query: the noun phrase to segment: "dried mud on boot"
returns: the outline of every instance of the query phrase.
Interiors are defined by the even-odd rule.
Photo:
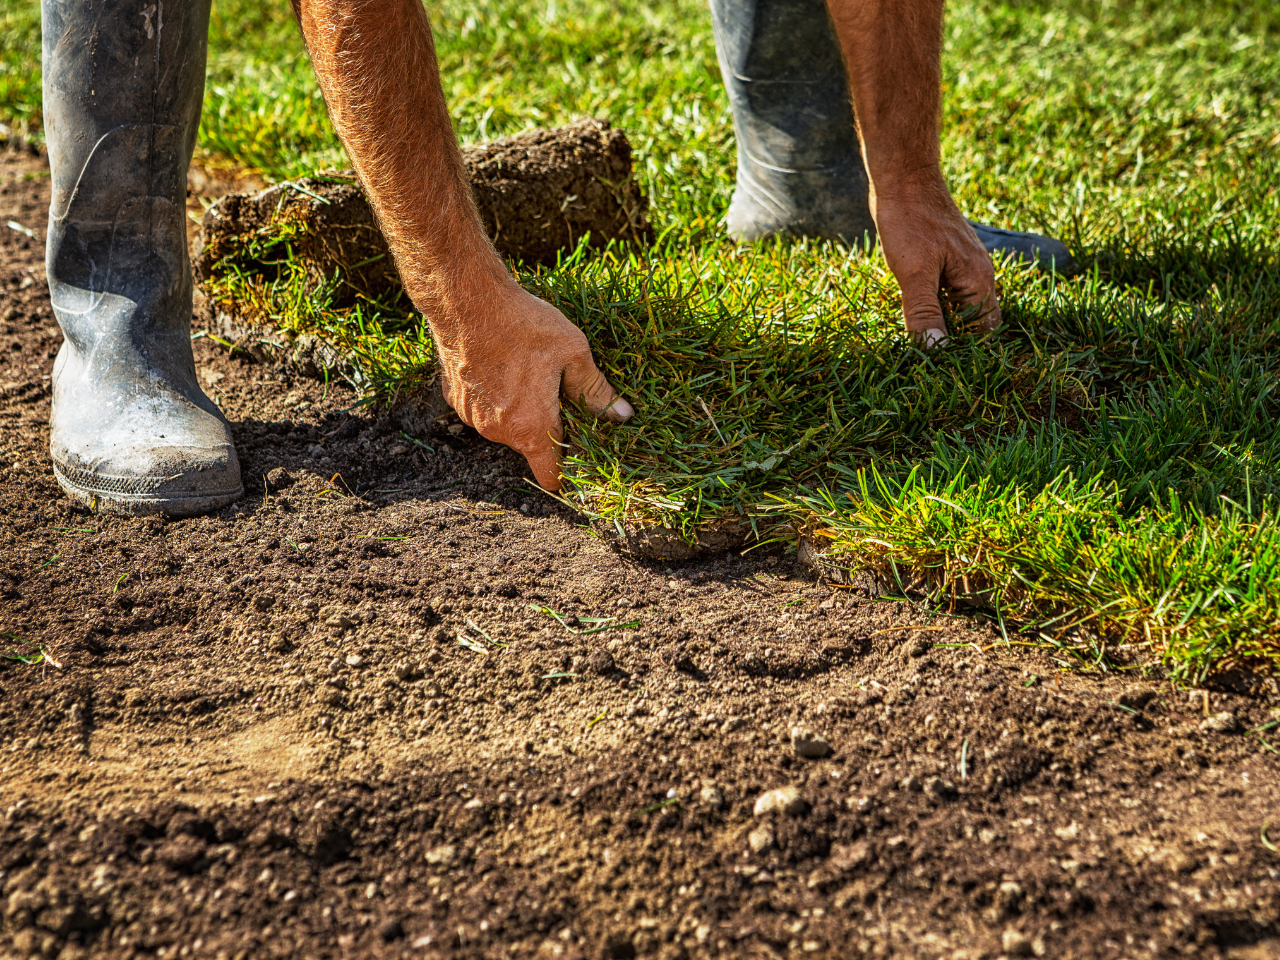
[[[612,241],[637,242],[653,237],[646,215],[647,202],[632,174],[631,147],[625,135],[602,120],[586,119],[561,128],[531,131],[461,150],[465,169],[486,232],[502,255],[532,263],[553,263],[559,253],[568,252],[589,232],[592,245],[603,247]],[[306,178],[282,183],[254,195],[232,194],[207,210],[194,263],[197,276],[205,282],[232,268],[261,273],[268,268],[256,259],[256,253],[274,238],[287,239],[307,269],[309,290],[332,283],[336,271],[342,282],[330,288],[334,308],[349,306],[359,296],[380,301],[402,287],[387,247],[363,192],[350,174]]]
[[[1141,675],[1065,670],[1054,650],[1007,645],[995,626],[818,581],[778,547],[654,563],[614,552],[558,502],[532,487],[522,457],[461,431],[410,444],[392,418],[366,415],[343,383],[324,384],[195,340],[198,376],[230,419],[244,474],[245,500],[210,516],[169,522],[90,515],[62,497],[48,462],[49,375],[60,340],[44,282],[42,244],[50,187],[40,161],[0,154],[0,217],[32,232],[0,228],[0,890],[0,958],[379,958],[484,960],[918,957],[951,960],[1008,957],[1259,960],[1280,951],[1280,699],[1274,686],[1186,691]]]

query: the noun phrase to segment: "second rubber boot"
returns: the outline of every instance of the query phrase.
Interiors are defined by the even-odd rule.
[[[191,515],[221,508],[242,496],[240,468],[226,419],[198,386],[190,336],[192,277],[186,244],[185,177],[195,140],[203,91],[210,0],[42,0],[44,116],[53,187],[47,240],[47,273],[53,307],[65,338],[54,365],[51,452],[56,478],[71,497],[93,509],[128,514]]]
[[[732,108],[738,159],[736,187],[728,215],[728,230],[736,239],[753,240],[779,234],[844,240],[854,245],[876,235],[868,203],[868,182],[855,129],[841,53],[823,0],[710,0],[718,59]]]
[[[853,244],[876,234],[869,206],[869,186],[854,123],[845,67],[825,0],[710,0],[718,58],[733,113],[738,159],[737,181],[728,216],[729,233],[739,239],[752,240],[779,234],[844,240]],[[1035,234],[1004,230],[969,221],[986,249],[997,259],[1010,256],[1062,272],[1075,269],[1070,253],[1060,241]]]

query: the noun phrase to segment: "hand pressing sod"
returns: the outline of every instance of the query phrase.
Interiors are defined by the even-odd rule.
[[[444,376],[444,398],[462,419],[486,438],[507,445],[525,455],[539,484],[552,492],[560,487],[559,457],[563,435],[560,413],[561,398],[581,405],[594,415],[622,423],[634,413],[629,403],[621,398],[594,363],[585,335],[557,310],[512,282],[493,300],[487,322],[468,325],[469,334],[454,343],[437,340]]]
[[[901,290],[905,328],[925,347],[942,346],[948,333],[939,295],[940,288],[947,291],[953,303],[972,315],[978,330],[992,330],[999,324],[1001,313],[996,294],[993,262],[970,225],[966,222],[941,182],[886,196],[877,192],[872,196],[872,207],[887,264],[898,280]]]
[[[848,69],[856,123],[870,181],[871,207],[887,263],[901,285],[905,328],[925,346],[941,345],[948,333],[938,293],[944,289],[955,303],[976,313],[980,328],[992,329],[1000,318],[992,260],[953,202],[942,175],[939,136],[943,0],[826,0]]]
[[[419,0],[293,0],[294,5],[333,124],[346,149],[393,254],[407,293],[431,326],[443,371],[445,399],[465,421],[487,438],[508,445],[526,456],[538,482],[549,491],[560,488],[559,457],[563,435],[559,407],[561,396],[615,422],[634,413],[595,366],[585,336],[556,309],[523,290],[511,276],[485,236],[469,190],[441,87],[429,22]]]

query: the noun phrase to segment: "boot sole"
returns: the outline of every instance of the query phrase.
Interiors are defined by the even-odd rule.
[[[54,474],[59,484],[72,499],[95,512],[134,516],[162,515],[176,518],[193,516],[215,511],[236,501],[244,495],[243,484],[231,490],[197,490],[187,491],[162,489],[177,477],[125,477],[96,474],[62,467],[54,461]]]

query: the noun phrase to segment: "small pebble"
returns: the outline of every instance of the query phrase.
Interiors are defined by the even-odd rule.
[[[455,846],[451,845],[442,845],[427,851],[425,855],[425,859],[428,864],[440,866],[450,866],[457,861],[457,850]]]
[[[1223,711],[1203,721],[1200,726],[1202,730],[1216,733],[1227,734],[1235,732],[1238,728],[1238,721],[1234,714],[1228,711]]]
[[[809,805],[800,794],[799,789],[793,786],[788,786],[764,792],[756,800],[753,810],[753,815],[757,817],[763,816],[773,813],[784,813],[792,815],[801,815],[809,810]]]
[[[699,796],[701,802],[715,808],[723,807],[724,803],[724,797],[722,792],[719,788],[712,786],[706,786],[701,789]]]
[[[796,755],[809,759],[820,759],[827,756],[832,750],[829,743],[810,729],[806,727],[797,726],[792,729],[790,735],[792,748]]]
[[[394,676],[401,681],[405,681],[411,679],[415,674],[415,667],[407,660],[397,661],[392,670]]]
[[[345,662],[348,667],[355,668],[363,667],[365,661],[360,655],[353,653],[347,655],[345,658]]]
[[[770,849],[775,843],[775,833],[771,825],[765,823],[755,828],[748,835],[748,845],[753,853],[760,854]]]

